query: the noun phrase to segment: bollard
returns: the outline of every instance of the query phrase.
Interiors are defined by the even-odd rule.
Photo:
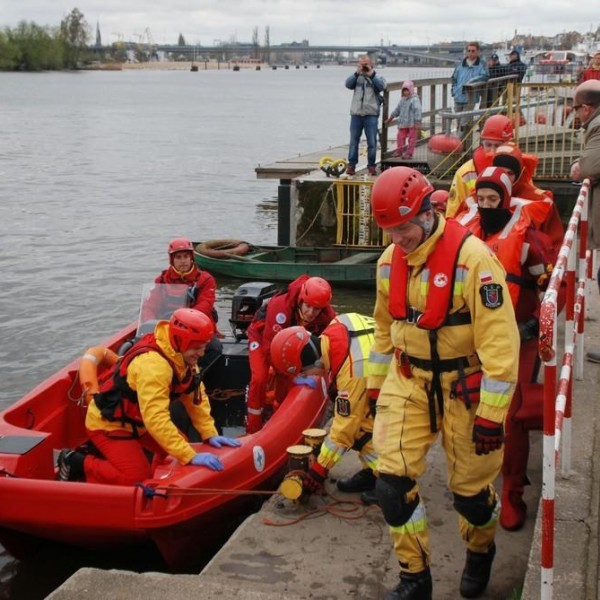
[[[302,477],[299,472],[305,473],[309,469],[310,459],[313,451],[313,447],[308,445],[295,445],[287,448],[288,460],[288,472],[279,487],[279,491],[285,498],[294,501],[300,500],[303,494],[303,484]]]
[[[307,446],[311,446],[313,455],[316,460],[320,452],[321,446],[327,433],[326,430],[318,428],[311,428],[303,431],[302,434],[304,437],[304,442]]]

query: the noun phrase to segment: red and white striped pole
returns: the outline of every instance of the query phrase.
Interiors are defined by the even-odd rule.
[[[540,309],[540,323],[539,354],[544,363],[543,465],[541,555],[541,600],[551,600],[553,594],[554,560],[555,489],[557,454],[556,433],[564,426],[565,418],[570,422],[569,384],[573,361],[572,343],[570,351],[565,353],[565,361],[561,370],[561,385],[559,398],[556,397],[557,353],[557,301],[560,288],[565,275],[567,265],[583,212],[587,218],[587,199],[589,192],[589,180],[585,180],[579,194]],[[580,301],[577,310],[577,320],[575,305],[575,269],[574,264],[571,269],[572,273],[567,280],[568,287],[566,317],[570,325],[571,336],[574,336],[574,323],[583,328],[583,322]],[[585,246],[587,234],[587,225],[582,223],[580,243]],[[577,297],[581,300],[579,291]],[[565,339],[570,339],[568,333]]]

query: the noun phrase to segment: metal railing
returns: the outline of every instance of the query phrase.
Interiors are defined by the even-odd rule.
[[[372,215],[370,202],[372,187],[375,180],[366,178],[362,180],[336,180],[335,185],[336,219],[337,220],[336,241],[337,245],[356,247],[375,247],[380,248],[387,244],[387,237],[377,225]]]
[[[583,379],[583,353],[585,298],[586,284],[591,278],[591,254],[586,247],[588,211],[589,180],[585,180],[577,199],[540,311],[539,354],[544,364],[543,456],[542,517],[541,542],[541,600],[552,600],[554,575],[554,536],[556,467],[560,453],[562,478],[569,478],[571,468],[571,419],[573,380],[573,371],[577,379]],[[560,357],[557,345],[557,311],[560,289],[566,280],[565,329],[564,351]],[[561,359],[560,377],[557,384],[557,358]],[[576,248],[579,233],[579,249]]]
[[[561,82],[546,84],[517,83],[512,75],[464,86],[468,99],[467,105],[473,108],[456,114],[453,109],[450,76],[413,81],[422,104],[422,136],[418,144],[427,145],[431,137],[440,133],[460,137],[462,144],[462,149],[439,157],[427,150],[427,161],[434,175],[440,179],[451,179],[458,167],[471,157],[474,150],[479,144],[479,133],[485,120],[493,114],[505,114],[515,122],[515,142],[523,152],[537,156],[538,162],[536,177],[558,180],[569,179],[570,166],[579,156],[582,144],[581,125],[572,108],[575,83]],[[384,123],[390,112],[390,93],[401,89],[403,82],[391,82],[384,94],[382,113]],[[391,158],[393,153],[388,151],[389,135],[388,127],[384,126],[381,131],[382,160]]]

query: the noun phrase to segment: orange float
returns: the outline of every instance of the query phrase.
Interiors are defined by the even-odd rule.
[[[449,154],[453,152],[463,152],[463,144],[460,138],[447,134],[438,134],[431,137],[428,143],[428,149],[434,153],[443,154]]]
[[[87,349],[81,359],[79,369],[79,378],[86,407],[95,393],[99,392],[98,373],[99,368],[106,369],[112,367],[117,361],[119,357],[115,352],[103,346],[96,346]]]

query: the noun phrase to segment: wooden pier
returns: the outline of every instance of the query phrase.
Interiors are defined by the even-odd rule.
[[[395,135],[390,135],[390,128],[384,125],[380,131],[379,168],[403,165],[415,168],[426,174],[436,188],[448,189],[457,168],[472,156],[472,152],[479,145],[479,132],[483,123],[490,115],[503,112],[516,121],[515,141],[523,152],[536,155],[539,160],[535,181],[539,187],[550,190],[561,215],[566,222],[571,211],[575,196],[575,188],[569,177],[570,164],[579,157],[582,135],[572,112],[572,98],[573,86],[569,84],[547,85],[542,88],[510,82],[489,108],[470,111],[471,127],[462,139],[465,151],[448,156],[440,163],[440,156],[430,151],[427,145],[433,136],[452,131],[458,117],[451,109],[450,77],[413,81],[423,106],[422,133],[412,159],[395,158]],[[284,159],[254,168],[258,179],[278,179],[278,245],[295,245],[297,240],[318,245],[331,243],[324,233],[321,240],[315,239],[319,221],[327,222],[329,218],[323,211],[324,198],[334,189],[338,197],[335,202],[347,195],[342,186],[345,180],[350,186],[358,180],[375,181],[366,173],[366,143],[363,138],[359,147],[359,161],[354,178],[343,175],[339,178],[329,176],[319,168],[320,159],[327,157],[336,160],[347,160],[348,144],[330,146],[325,149]],[[382,123],[387,118],[391,104],[389,94],[401,90],[402,82],[390,82],[386,91],[382,112]],[[308,219],[314,235],[307,236],[300,223],[295,221],[298,206],[302,208],[303,220]],[[331,232],[329,226],[322,225],[323,232]]]

